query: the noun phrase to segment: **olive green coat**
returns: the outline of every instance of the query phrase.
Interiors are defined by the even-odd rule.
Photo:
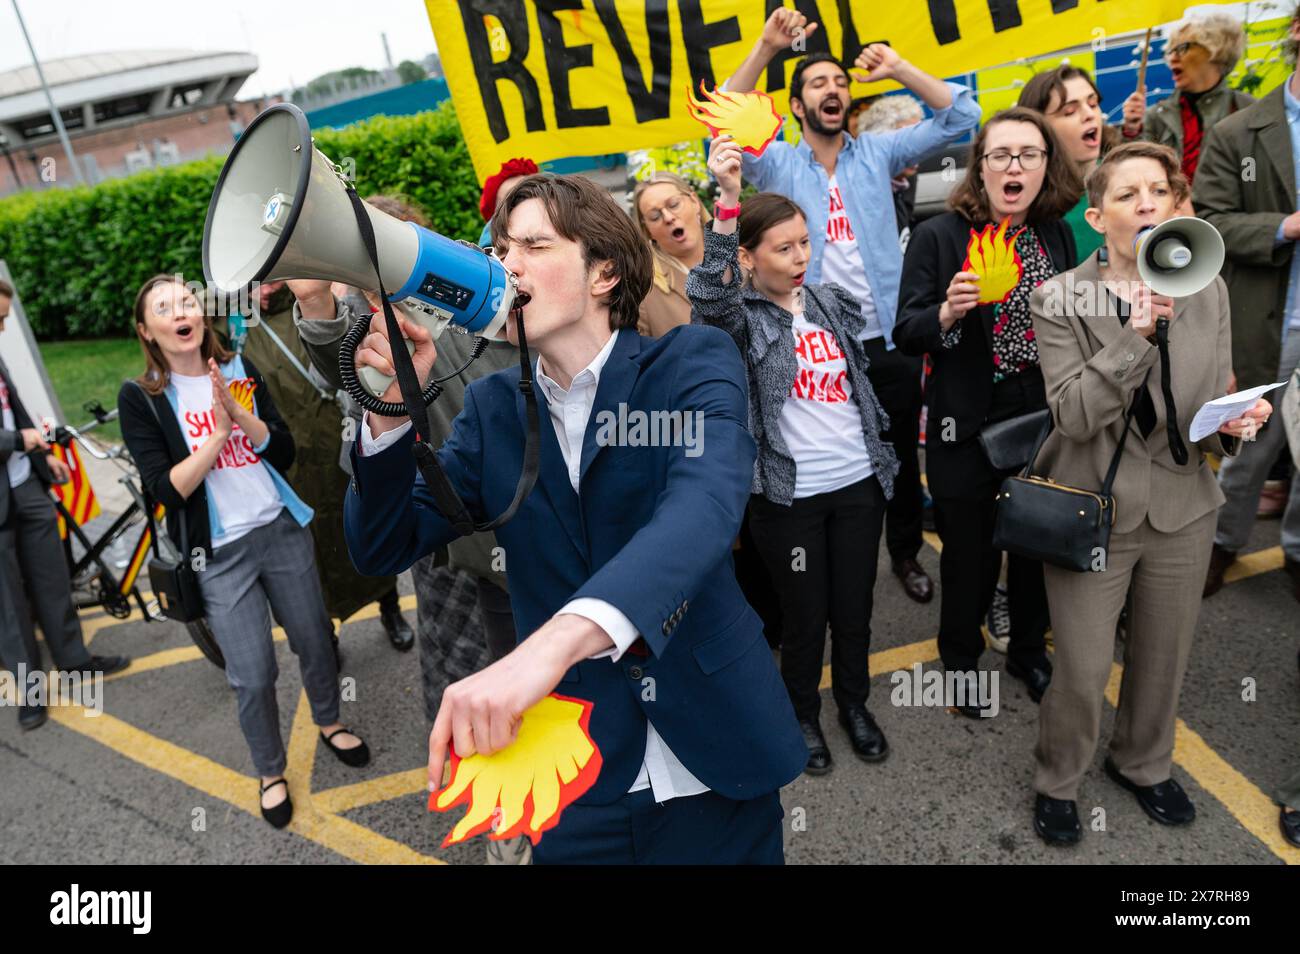
[[[1282,85],[1254,104],[1226,118],[1214,128],[1203,145],[1192,200],[1198,214],[1221,232],[1227,250],[1222,275],[1228,286],[1231,306],[1233,367],[1239,389],[1275,382],[1280,360],[1286,297],[1295,242],[1275,243],[1276,232],[1285,217],[1296,210],[1296,183],[1290,133],[1285,114]]]
[[[1152,107],[1144,117],[1141,138],[1172,147],[1181,161],[1183,154],[1183,125],[1179,90],[1175,90],[1173,94]],[[1197,101],[1197,110],[1200,114],[1203,133],[1202,146],[1202,162],[1205,135],[1226,117],[1251,106],[1256,100],[1250,95],[1227,86],[1222,80],[1217,86],[1205,92]]]

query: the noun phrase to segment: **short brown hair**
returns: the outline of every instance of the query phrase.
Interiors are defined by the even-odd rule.
[[[183,279],[177,274],[160,274],[147,279],[136,295],[133,313],[136,333],[146,360],[146,370],[136,380],[149,394],[156,395],[163,392],[169,383],[170,369],[165,357],[157,343],[146,340],[141,330],[145,323],[146,299],[156,287],[172,283],[184,285]],[[211,316],[204,315],[204,336],[201,353],[205,362],[211,358],[222,364],[230,360],[233,354],[224,347],[217,338],[211,323]]]
[[[773,227],[796,216],[806,218],[800,206],[786,196],[770,192],[762,192],[752,197],[743,203],[738,222],[738,245],[752,252],[761,242],[765,233]]]
[[[1018,106],[1000,111],[990,118],[977,133],[970,150],[965,178],[955,187],[948,200],[948,206],[974,225],[991,221],[992,213],[982,178],[981,163],[989,131],[999,123],[1018,122],[1034,125],[1043,136],[1048,155],[1043,184],[1028,211],[1026,222],[1035,223],[1060,219],[1076,204],[1083,192],[1083,185],[1074,164],[1065,155],[1046,117],[1039,111]]]
[[[1120,146],[1108,153],[1088,177],[1087,186],[1090,207],[1100,209],[1109,181],[1118,165],[1126,161],[1142,158],[1149,158],[1158,161],[1163,167],[1176,200],[1176,204],[1180,204],[1190,196],[1190,185],[1182,170],[1177,156],[1173,149],[1165,145],[1144,141],[1134,141]]]
[[[0,279],[0,297],[13,298],[14,296],[14,288],[9,283],[2,279]]]
[[[598,260],[612,261],[612,273],[620,279],[602,302],[609,308],[611,329],[636,328],[640,304],[649,290],[653,274],[653,260],[650,246],[607,190],[584,176],[540,173],[526,177],[508,196],[493,215],[489,228],[499,255],[509,242],[508,223],[511,212],[526,200],[541,200],[552,225],[563,238],[576,242],[582,247],[585,265],[589,268]]]
[[[1083,78],[1097,95],[1099,107],[1103,101],[1103,97],[1093,78],[1087,71],[1064,62],[1056,68],[1035,74],[1023,87],[1016,106],[1035,110],[1050,116],[1049,109],[1054,93],[1062,106],[1066,101],[1067,95],[1065,84],[1070,79]],[[1120,135],[1116,128],[1106,123],[1103,116],[1100,131],[1101,156],[1119,143]]]

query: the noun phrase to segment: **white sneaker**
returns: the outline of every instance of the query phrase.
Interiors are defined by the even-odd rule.
[[[511,839],[496,841],[489,839],[486,843],[487,858],[486,865],[529,865],[532,861],[532,844],[527,836],[522,835]]]
[[[996,651],[1005,654],[1008,648],[1010,632],[1010,619],[1007,589],[1004,584],[998,584],[988,613],[985,633],[989,646]]]

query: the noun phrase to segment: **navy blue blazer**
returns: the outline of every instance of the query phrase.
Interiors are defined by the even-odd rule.
[[[627,793],[644,760],[647,717],[685,767],[716,793],[739,801],[775,791],[803,771],[808,752],[757,616],[746,602],[735,579],[731,550],[749,494],[756,448],[748,430],[745,369],[735,345],[724,332],[705,326],[679,326],[656,340],[622,329],[600,377],[581,457],[580,495],[574,493],[541,388],[541,448],[539,482],[512,520],[495,532],[502,548],[519,638],[528,637],[572,598],[601,598],[616,607],[634,623],[650,652],[582,661],[568,671],[555,691],[594,702],[589,729],[604,759],[600,777],[580,802],[606,805]],[[364,575],[397,573],[457,536],[437,509],[412,457],[412,431],[371,458],[353,453],[354,478],[345,505],[346,537],[354,565]],[[488,520],[509,506],[521,470],[526,431],[524,401],[517,389],[520,371],[517,366],[473,381],[438,458],[476,521]],[[602,420],[616,419],[623,412],[679,411],[703,416],[697,454],[686,446],[627,446],[596,438]]]

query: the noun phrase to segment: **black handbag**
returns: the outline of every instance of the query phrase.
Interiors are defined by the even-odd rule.
[[[1049,414],[1022,473],[1005,479],[997,496],[993,541],[993,548],[1077,572],[1104,569],[1110,534],[1115,518],[1116,504],[1111,492],[1137,403],[1145,387],[1145,383],[1137,391],[1124,419],[1124,429],[1111,461],[1101,489],[1097,492],[1070,487],[1033,473],[1033,464],[1054,423]]]
[[[165,532],[162,523],[155,521],[151,532],[153,554],[147,568],[151,588],[163,614],[170,619],[184,623],[195,622],[204,616],[205,606],[197,574],[189,562],[189,546],[186,511],[182,508],[177,515],[180,529],[180,552],[164,552],[161,539]],[[141,389],[161,431],[162,423],[152,398]],[[154,511],[153,501],[146,500],[151,515]],[[167,550],[174,551],[175,547],[169,543]]]
[[[978,439],[992,467],[997,471],[1016,470],[1022,468],[1031,460],[1044,426],[1050,419],[1050,411],[1044,409],[1015,417],[986,426],[978,433]]]

